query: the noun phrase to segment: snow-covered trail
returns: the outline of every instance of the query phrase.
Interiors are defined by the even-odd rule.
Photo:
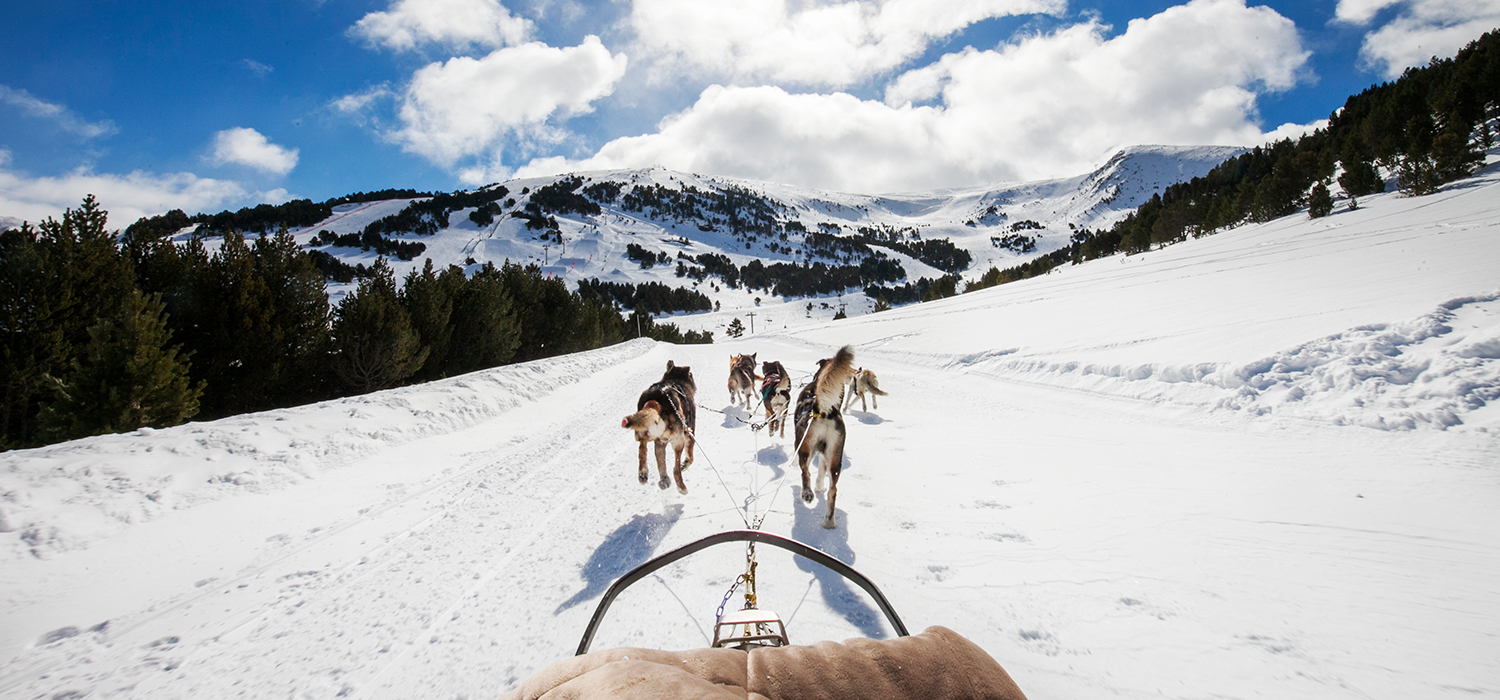
[[[1489,620],[1500,596],[1484,583],[1500,577],[1500,549],[1483,535],[1499,530],[1491,441],[1430,432],[1385,433],[1203,415],[1175,407],[864,355],[890,393],[875,410],[849,412],[850,440],[835,531],[818,527],[823,502],[800,504],[790,441],[750,430],[723,387],[730,350],[782,360],[800,379],[833,350],[793,339],[765,338],[729,346],[684,347],[635,345],[603,367],[473,428],[388,448],[303,486],[221,501],[218,514],[263,537],[252,558],[220,579],[157,581],[142,608],[101,612],[110,626],[36,647],[7,666],[0,688],[7,697],[50,697],[72,691],[98,696],[493,697],[549,662],[570,655],[600,595],[613,579],[654,554],[720,530],[738,527],[750,492],[766,494],[747,508],[767,514],[763,527],[828,550],[875,579],[913,630],[940,623],[971,637],[1003,663],[1033,697],[1150,696],[1435,697],[1495,692],[1496,648]],[[728,546],[688,559],[641,584],[612,608],[595,648],[628,644],[677,648],[703,645],[717,604],[743,566],[743,553]],[[688,495],[636,483],[634,442],[618,422],[670,358],[695,370],[701,408],[699,461],[686,472]],[[762,547],[761,604],[787,616],[795,642],[889,635],[870,602],[827,572]],[[202,508],[171,513],[130,533],[191,532]],[[327,504],[328,478],[367,483],[347,504]],[[167,538],[142,547],[175,548]]]

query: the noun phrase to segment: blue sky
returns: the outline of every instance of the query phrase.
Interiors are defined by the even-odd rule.
[[[1323,119],[1348,96],[1500,26],[1500,0],[1301,0],[1258,5],[1241,0],[1149,1],[1065,0],[611,0],[424,0],[150,3],[5,0],[9,36],[0,46],[0,223],[55,215],[93,191],[120,225],[171,208],[207,212],[296,197],[321,200],[359,190],[398,188],[452,190],[521,175],[657,164],[683,170],[865,192],[909,190],[1076,174],[1132,143],[1253,144]]]

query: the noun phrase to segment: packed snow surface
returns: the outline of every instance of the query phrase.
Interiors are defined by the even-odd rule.
[[[1430,197],[1374,196],[1321,220],[1297,215],[1130,257],[1116,256],[947,300],[684,348],[643,341],[339,401],[0,454],[0,697],[13,698],[125,697],[494,698],[545,665],[570,655],[607,585],[653,555],[763,516],[762,528],[818,546],[874,579],[912,630],[944,624],[986,648],[1033,698],[1464,698],[1500,696],[1500,240],[1500,173],[1495,165]],[[835,530],[820,528],[824,497],[803,505],[792,439],[754,429],[762,414],[731,405],[725,385],[731,352],[785,362],[798,384],[845,343],[888,393],[877,405],[851,407]],[[743,548],[712,548],[648,577],[614,604],[593,646],[705,647],[717,608],[744,566]],[[864,593],[811,563],[762,546],[757,574],[761,607],[780,612],[795,643],[893,634]],[[685,495],[636,482],[636,444],[619,422],[670,361],[691,366],[697,379],[698,448]]]

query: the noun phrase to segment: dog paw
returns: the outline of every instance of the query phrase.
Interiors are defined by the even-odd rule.
[[[639,483],[644,484],[648,482],[648,477],[646,473],[642,473],[638,475]]]
[[[693,459],[688,459],[681,464],[681,469],[685,469],[689,467],[693,464]]]
[[[678,485],[677,489],[680,494],[685,495],[689,492],[685,485]]]
[[[806,503],[812,503],[814,499],[814,495],[812,490],[804,488],[802,492],[802,500]]]
[[[664,478],[659,481],[659,488],[664,490],[670,487],[672,483],[670,479]]]
[[[828,519],[822,522],[822,527],[826,529],[836,529],[837,527],[835,520],[831,519]]]

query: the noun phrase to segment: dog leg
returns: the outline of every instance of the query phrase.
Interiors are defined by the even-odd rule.
[[[829,468],[831,472],[831,483],[828,490],[826,516],[822,526],[826,529],[835,529],[837,525],[835,519],[835,506],[837,495],[837,483],[841,472],[843,445],[842,441],[838,441],[827,454],[830,463]]]
[[[648,456],[648,439],[643,439],[639,441],[639,483],[646,484],[648,477],[648,468],[647,464]]]
[[[798,448],[798,459],[801,472],[802,492],[802,500],[806,503],[812,503],[814,499],[814,493],[810,485],[809,461],[811,457],[810,451],[805,445]]]
[[[658,484],[660,489],[667,489],[671,483],[666,467],[666,440],[657,440],[655,443],[655,454],[659,475],[659,480]]]
[[[686,469],[694,463],[694,451],[696,440],[691,434],[687,439],[686,443],[687,457],[686,461],[682,462],[681,467],[682,469]]]
[[[686,465],[682,461],[683,446],[679,443],[674,445],[675,460],[674,473],[675,483],[680,494],[687,494],[688,490],[683,479],[682,472]]]

